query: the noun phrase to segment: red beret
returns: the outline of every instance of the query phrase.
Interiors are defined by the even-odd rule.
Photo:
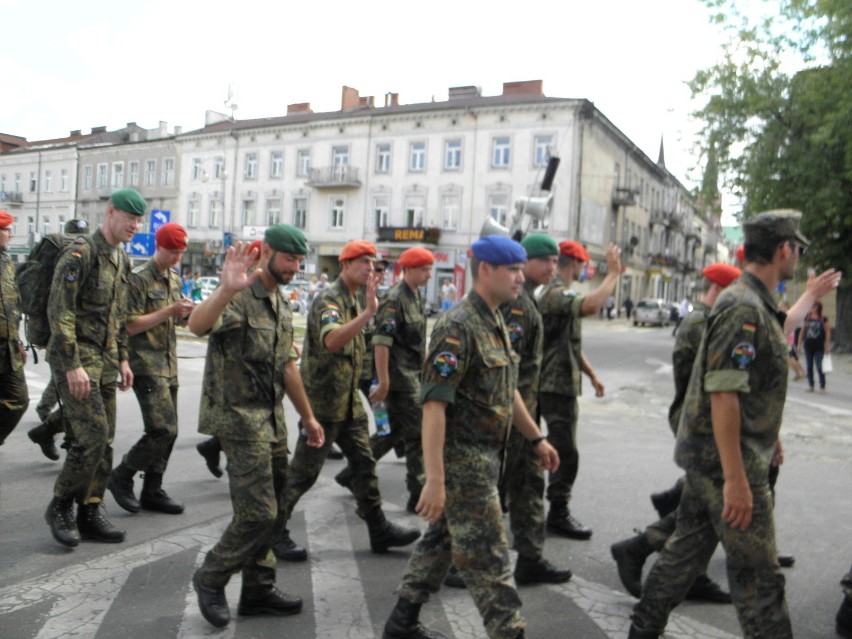
[[[585,247],[581,244],[575,241],[569,240],[565,240],[559,244],[559,248],[560,254],[566,255],[578,260],[582,260],[584,262],[590,262],[590,256]]]
[[[737,263],[741,265],[744,263],[745,256],[745,252],[744,245],[740,245],[736,250],[736,255]]]
[[[168,250],[185,250],[187,246],[187,231],[177,223],[171,222],[164,225],[158,229],[155,235],[155,239],[157,246],[161,247]]]
[[[377,252],[376,248],[373,243],[363,240],[353,240],[346,244],[340,254],[338,260],[341,262],[351,260],[365,255],[376,256]]]
[[[399,257],[398,262],[402,267],[409,268],[414,268],[423,266],[432,265],[435,261],[434,256],[431,251],[421,247],[413,247],[404,251]]]
[[[247,253],[250,254],[256,250],[259,258],[260,254],[262,245],[262,240],[255,240],[249,245]]]
[[[714,263],[704,268],[703,272],[703,276],[712,282],[724,288],[728,286],[734,281],[739,278],[741,274],[741,270],[733,265],[722,263]]]
[[[4,210],[0,210],[0,229],[6,229],[10,227],[14,224],[14,219],[8,212]]]

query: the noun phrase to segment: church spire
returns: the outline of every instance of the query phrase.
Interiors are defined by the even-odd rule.
[[[658,158],[657,163],[661,168],[665,168],[664,145],[663,137],[661,134],[661,138]]]

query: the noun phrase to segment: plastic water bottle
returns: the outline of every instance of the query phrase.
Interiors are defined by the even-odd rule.
[[[390,434],[390,427],[386,403],[385,401],[371,403],[376,426],[376,434],[380,436],[386,436]],[[377,380],[374,380],[370,388],[370,394],[371,396],[378,386]]]

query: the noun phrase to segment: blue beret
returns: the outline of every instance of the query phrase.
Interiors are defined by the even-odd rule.
[[[492,235],[481,238],[472,244],[472,253],[479,259],[494,265],[500,265],[522,263],[527,262],[527,254],[523,247],[517,242],[504,236]]]

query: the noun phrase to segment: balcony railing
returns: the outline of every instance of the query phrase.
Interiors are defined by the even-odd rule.
[[[18,192],[12,192],[0,191],[0,202],[8,203],[14,205],[19,205],[23,203],[23,198],[22,193]]]
[[[317,168],[311,168],[306,185],[316,188],[356,188],[361,186],[358,169],[347,165],[336,165],[336,166]]]
[[[636,204],[636,197],[639,193],[638,189],[623,187],[617,187],[613,189],[612,198],[612,205],[616,207],[621,206],[631,206]]]
[[[682,214],[678,212],[669,210],[656,209],[651,212],[649,219],[649,222],[652,226],[657,225],[664,226],[670,229],[676,229],[681,227],[682,223]]]

